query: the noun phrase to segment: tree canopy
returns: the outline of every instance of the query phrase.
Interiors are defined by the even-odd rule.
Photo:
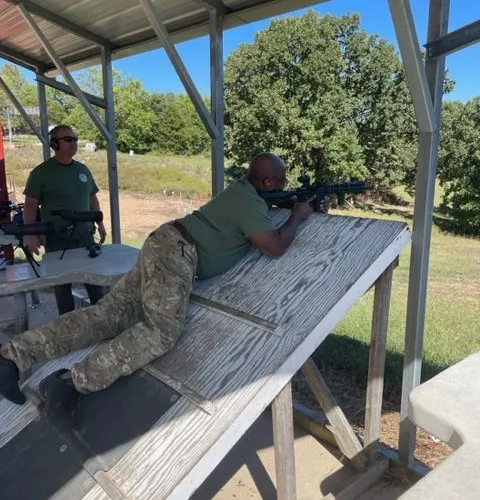
[[[168,153],[181,154],[196,154],[208,151],[210,144],[208,135],[192,104],[185,94],[166,94],[146,91],[141,81],[114,69],[113,74],[113,85],[115,104],[117,139],[117,146],[120,151],[134,150],[139,153],[157,150]],[[100,133],[76,98],[47,86],[47,103],[49,124],[67,123],[74,126],[81,138],[96,142],[100,148],[106,144]],[[37,89],[35,85],[27,81],[17,67],[11,64],[4,64],[0,69],[0,74],[14,94],[23,106],[38,105]],[[77,81],[82,90],[98,96],[103,96],[102,73],[100,68],[96,67],[78,74]],[[13,107],[2,91],[0,95],[0,117],[7,125],[7,108]],[[10,118],[11,127],[29,131],[28,127],[21,116],[13,114]],[[105,112],[97,107],[97,111],[103,119]],[[31,116],[35,123],[39,124],[39,117]]]
[[[444,106],[441,135],[441,146],[438,164],[439,178],[444,190],[442,208],[456,220],[460,232],[470,234],[480,235],[480,97],[476,97],[464,104],[459,102],[446,102]]]
[[[402,182],[408,172],[415,168],[417,136],[413,110],[401,63],[392,46],[375,35],[370,35],[361,29],[358,14],[339,17],[327,15],[321,16],[312,11],[300,17],[292,17],[273,21],[267,29],[257,34],[252,44],[244,44],[231,54],[226,63],[225,79],[226,117],[226,143],[227,155],[234,163],[243,164],[259,150],[272,150],[283,156],[289,164],[292,177],[301,172],[311,173],[318,180],[344,180],[350,178],[365,178],[378,189],[387,189]]]

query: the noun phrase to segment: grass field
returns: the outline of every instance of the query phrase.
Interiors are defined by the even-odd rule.
[[[186,196],[206,198],[211,194],[210,168],[210,158],[205,156],[190,157],[169,155],[130,155],[122,153],[117,153],[119,190],[137,193],[181,192]],[[7,162],[7,172],[15,175],[15,184],[23,186],[31,169],[42,161],[41,148],[25,146],[6,150]],[[98,151],[94,153],[89,153],[79,148],[76,158],[89,166],[100,188],[108,190],[107,156],[105,151]]]
[[[480,240],[471,239],[447,234],[434,227],[432,237],[424,348],[423,378],[428,379],[448,366],[480,348],[480,323],[479,319],[480,289]],[[318,359],[336,368],[350,370],[357,373],[359,379],[364,380],[367,374],[373,293],[371,289],[335,329],[335,335],[328,337],[316,354]],[[401,383],[405,328],[410,246],[400,255],[400,263],[394,274],[389,327],[388,334],[385,389],[387,394],[397,398]],[[334,211],[348,215],[384,217],[376,213]],[[400,220],[400,216],[389,216],[388,218]],[[407,221],[411,226],[411,219],[402,219]]]
[[[424,378],[428,378],[472,352],[480,349],[480,240],[457,236],[442,232],[434,226],[432,238],[424,356]],[[210,161],[208,157],[144,156],[131,156],[119,154],[119,188],[125,192],[163,193],[165,190],[179,192],[195,198],[206,199],[210,192]],[[334,335],[329,336],[316,353],[317,360],[336,368],[349,370],[364,381],[367,371],[373,292],[369,291],[337,327]],[[395,272],[391,307],[386,368],[386,392],[397,399],[399,393],[402,370],[402,358],[405,330],[406,302],[408,282],[409,248],[402,253],[399,266]],[[7,152],[7,172],[14,173],[17,185],[23,185],[31,167],[41,161],[39,149],[25,147]],[[87,163],[91,168],[100,187],[108,189],[105,152],[89,153],[80,152],[78,159]],[[383,215],[382,213],[335,210],[331,213],[403,220],[411,224],[411,218],[400,215]],[[139,246],[143,240],[124,232],[123,242]]]

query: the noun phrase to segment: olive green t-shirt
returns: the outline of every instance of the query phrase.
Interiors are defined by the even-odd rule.
[[[201,278],[207,278],[222,273],[234,265],[249,249],[251,245],[249,237],[256,233],[272,230],[273,226],[270,220],[267,204],[257,193],[254,186],[245,178],[234,183],[216,196],[198,210],[180,220],[182,224],[186,227],[196,244],[199,261],[197,274]]]
[[[55,229],[55,235],[48,237],[46,243],[46,251],[53,251],[62,249],[71,231],[66,229],[72,224],[56,216],[51,215],[51,210],[63,210],[86,211],[92,210],[90,197],[98,192],[98,188],[89,169],[83,164],[75,160],[67,165],[62,164],[52,158],[37,166],[31,171],[24,190],[25,195],[39,200],[40,207],[40,218],[41,222],[53,221]],[[93,223],[87,222],[78,222],[67,247],[72,248],[86,246],[93,242]]]

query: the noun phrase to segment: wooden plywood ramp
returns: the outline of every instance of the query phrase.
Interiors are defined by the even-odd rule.
[[[136,437],[130,448],[103,473],[126,499],[188,498],[215,467],[262,412],[275,398],[344,315],[390,266],[409,239],[409,233],[405,223],[314,214],[301,228],[293,245],[282,258],[271,259],[253,250],[235,267],[220,277],[197,283],[193,291],[200,299],[191,303],[184,333],[173,350],[146,368],[160,384],[171,385],[179,397],[150,428]],[[0,400],[0,427],[8,411],[11,419],[21,422],[0,433],[0,443],[6,443],[34,420],[37,413],[29,406],[12,409],[12,405]],[[98,500],[112,497],[97,483],[82,499]],[[47,366],[26,383],[33,386],[51,369]],[[278,225],[289,215],[287,211],[278,211],[275,215]],[[71,363],[71,357],[54,365]],[[127,403],[123,411],[130,411]]]

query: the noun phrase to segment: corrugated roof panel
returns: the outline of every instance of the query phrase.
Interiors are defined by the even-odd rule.
[[[29,0],[33,5],[47,10],[117,45],[113,57],[118,58],[152,49],[160,46],[138,0],[77,0],[73,1],[45,0]],[[31,64],[33,58],[40,65],[54,69],[53,65],[34,33],[25,22],[13,0],[0,0],[0,57],[3,49],[6,56],[23,59],[26,64]],[[209,17],[208,6],[197,0],[152,0],[159,17],[163,20],[174,41],[178,42],[208,34],[209,30],[208,21]],[[99,62],[100,49],[99,45],[32,13],[42,31],[65,63],[76,67],[85,66]],[[267,17],[318,3],[314,0],[224,0],[224,5],[231,10],[225,16],[224,24],[226,29]]]

